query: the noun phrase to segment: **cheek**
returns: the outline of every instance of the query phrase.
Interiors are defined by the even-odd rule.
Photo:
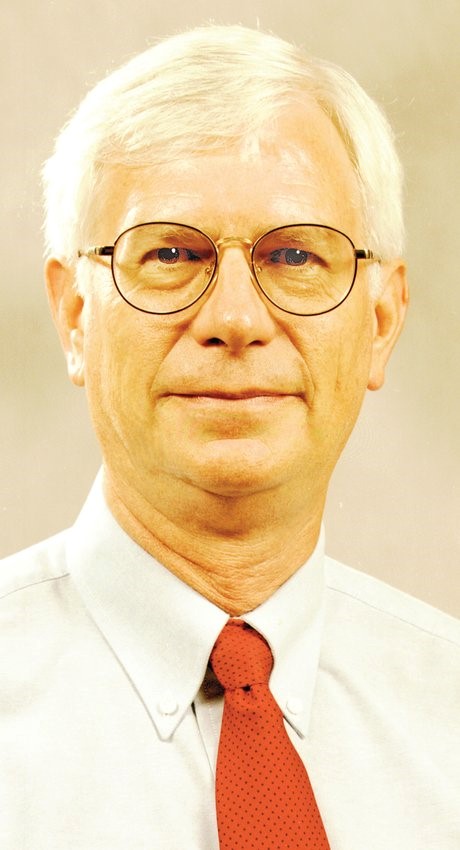
[[[349,422],[353,424],[359,411],[368,381],[372,344],[372,312],[367,302],[363,301],[357,305],[352,302],[347,310],[340,308],[337,312],[314,318],[317,325],[310,325],[308,334],[303,336],[302,355],[311,378],[314,390],[313,395],[312,412],[321,422],[320,426],[324,433],[330,433],[329,423],[332,428],[349,433]]]
[[[361,402],[367,386],[370,366],[372,347],[372,325],[370,321],[364,321],[353,328],[353,332],[342,330],[337,353],[336,386],[337,395],[350,395],[350,402],[356,399]]]
[[[109,420],[108,425],[118,430],[126,430],[127,424],[135,428],[136,421],[145,420],[149,415],[152,388],[157,374],[174,343],[175,335],[166,327],[159,327],[153,318],[111,299],[95,299],[89,304],[88,313],[89,318],[85,328],[85,380],[90,407],[94,418],[100,422],[102,418]]]

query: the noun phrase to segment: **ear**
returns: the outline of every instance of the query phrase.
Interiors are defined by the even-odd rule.
[[[78,292],[76,287],[74,270],[55,258],[50,258],[45,264],[45,277],[49,301],[54,322],[56,326],[64,353],[66,358],[68,374],[72,382],[78,386],[84,386],[84,344],[83,315],[84,299]]]
[[[405,264],[401,259],[391,264],[382,265],[382,272],[384,276],[383,288],[374,305],[374,331],[371,364],[369,375],[368,390],[378,390],[384,383],[386,365],[403,326],[409,299]]]

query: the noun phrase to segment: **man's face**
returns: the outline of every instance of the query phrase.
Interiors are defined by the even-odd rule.
[[[113,480],[136,491],[151,504],[158,502],[171,486],[179,484],[178,494],[190,487],[227,497],[270,491],[321,508],[329,476],[355,422],[370,375],[376,322],[365,271],[359,269],[353,292],[338,309],[316,317],[291,316],[269,303],[252,280],[246,251],[234,243],[221,253],[218,275],[210,291],[198,303],[178,314],[158,316],[139,312],[123,301],[115,289],[107,260],[81,259],[80,271],[84,279],[84,303],[78,321],[83,340],[80,365],[97,434],[102,446],[106,465]],[[223,153],[195,156],[164,167],[117,168],[106,174],[98,220],[90,239],[91,244],[112,244],[120,232],[133,225],[150,221],[174,221],[200,228],[216,241],[228,236],[254,240],[271,228],[294,223],[323,223],[347,233],[358,248],[364,246],[359,194],[353,170],[338,134],[319,108],[312,104],[308,111],[280,121],[257,155],[231,148]]]

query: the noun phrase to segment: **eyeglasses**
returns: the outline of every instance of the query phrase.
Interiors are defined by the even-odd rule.
[[[78,256],[110,256],[113,280],[121,297],[135,309],[152,314],[169,314],[182,311],[196,303],[210,287],[216,276],[220,251],[225,247],[241,244],[248,253],[254,281],[268,300],[286,313],[303,316],[319,315],[335,309],[347,298],[353,288],[359,259],[379,262],[380,258],[367,249],[356,249],[350,238],[339,230],[324,225],[298,224],[274,228],[254,241],[230,237],[215,242],[203,232],[191,226],[168,222],[150,222],[136,225],[122,232],[112,246],[92,247],[78,252]]]

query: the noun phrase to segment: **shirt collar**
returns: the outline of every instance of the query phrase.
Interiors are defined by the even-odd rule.
[[[324,612],[324,534],[322,530],[314,551],[306,563],[299,569],[270,597],[261,605],[242,618],[260,632],[270,644],[275,661],[270,681],[270,688],[286,719],[302,738],[307,734],[319,660]]]
[[[98,476],[80,515],[69,534],[67,555],[70,572],[88,611],[146,707],[161,739],[166,740],[172,735],[195,698],[203,680],[211,650],[228,617],[226,613],[184,583],[134,542],[115,521],[104,500],[101,476]],[[287,720],[301,736],[307,732],[319,654],[324,581],[323,568],[323,535],[309,560],[264,603],[242,618],[267,638],[276,659],[269,686]]]

